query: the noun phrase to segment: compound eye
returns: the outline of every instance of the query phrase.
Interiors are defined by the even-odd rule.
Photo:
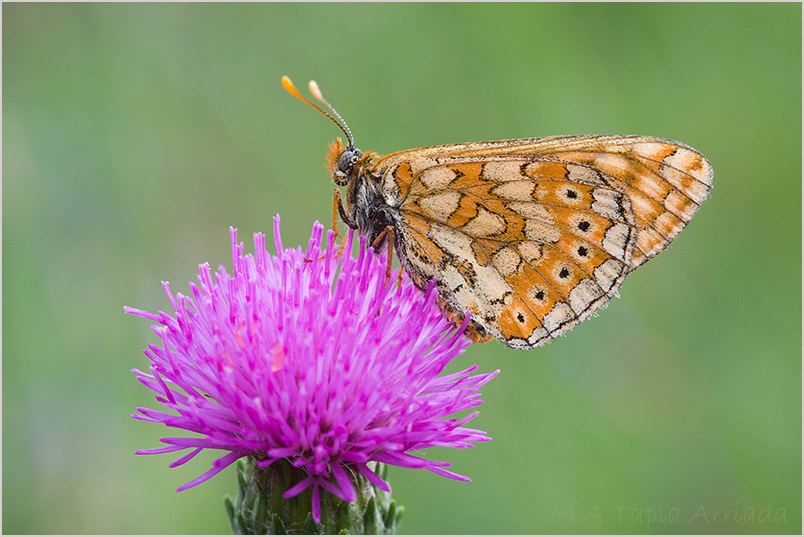
[[[339,170],[348,176],[351,175],[352,172],[356,163],[362,154],[361,150],[354,148],[347,148],[341,155],[339,159],[338,166]]]
[[[344,151],[339,158],[338,167],[339,170],[347,174],[353,166],[353,161],[354,162],[352,153],[348,151]]]

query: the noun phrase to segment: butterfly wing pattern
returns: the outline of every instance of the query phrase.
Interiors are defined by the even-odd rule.
[[[385,202],[398,211],[395,245],[404,268],[421,288],[435,278],[443,308],[458,323],[467,311],[472,314],[468,335],[477,342],[495,338],[516,349],[535,348],[568,331],[603,306],[617,293],[627,274],[664,249],[682,231],[706,197],[712,185],[712,167],[698,151],[678,142],[656,138],[628,136],[574,136],[483,142],[417,149],[390,154],[377,160],[371,173],[380,183]]]

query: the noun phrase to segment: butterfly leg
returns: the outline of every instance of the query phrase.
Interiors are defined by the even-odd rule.
[[[383,240],[387,240],[388,244],[388,249],[386,271],[386,280],[385,285],[387,285],[390,279],[393,257],[394,233],[393,227],[389,225],[384,228],[370,246],[375,249],[381,245]],[[400,270],[397,285],[399,288],[401,285],[401,279],[402,273]]]
[[[346,211],[342,201],[340,191],[335,188],[333,198],[332,225],[331,229],[335,232],[334,241],[339,237],[338,226],[338,216],[352,229],[357,229],[357,225],[348,214]],[[345,243],[342,243],[339,248],[334,257],[334,259],[338,259],[342,254],[345,247]],[[322,253],[321,260],[325,259],[325,254]],[[312,262],[309,260],[305,259],[305,262]]]
[[[342,201],[340,190],[336,188],[334,189],[333,200],[332,228],[335,232],[335,240],[338,236],[338,222],[337,217],[339,216],[350,229],[357,229],[358,226],[347,212]],[[345,242],[342,243],[334,258],[338,259],[342,254],[345,247]]]
[[[336,238],[337,236],[337,216],[339,215],[349,228],[354,229],[358,228],[357,224],[347,212],[343,204],[340,191],[339,189],[334,189],[333,200],[333,228],[336,232]]]

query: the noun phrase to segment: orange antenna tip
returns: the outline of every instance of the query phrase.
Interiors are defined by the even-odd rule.
[[[282,76],[281,82],[283,86],[290,94],[314,108],[324,115],[328,117],[340,127],[337,121],[306,98],[299,92],[288,76]]]
[[[348,126],[343,119],[331,105],[324,99],[320,90],[316,82],[311,80],[308,85],[311,92],[315,98],[327,106],[340,121],[340,123],[334,118],[300,94],[288,76],[283,76],[281,82],[286,91],[315,109],[327,117],[341,129],[347,137],[349,141],[349,146],[353,147],[354,143],[354,139]]]
[[[300,93],[296,88],[289,77],[285,75],[282,77],[281,82],[284,88],[292,95],[300,99],[304,100]]]

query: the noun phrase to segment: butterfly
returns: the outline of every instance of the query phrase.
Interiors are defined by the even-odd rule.
[[[714,172],[708,160],[698,151],[680,142],[655,137],[604,135],[558,136],[453,144],[406,150],[382,156],[356,148],[351,130],[335,109],[325,100],[314,80],[308,85],[313,96],[333,113],[337,120],[301,95],[287,76],[282,78],[285,89],[335,122],[347,137],[348,146],[339,138],[328,147],[327,166],[336,185],[346,187],[346,207],[336,187],[333,200],[333,229],[337,229],[336,214],[380,251],[395,249],[402,267],[421,290],[435,279],[440,306],[448,319],[458,326],[470,315],[466,333],[476,343],[495,338],[515,349],[530,349],[543,345],[590,317],[617,294],[626,276],[665,249],[682,231],[711,191]]]

